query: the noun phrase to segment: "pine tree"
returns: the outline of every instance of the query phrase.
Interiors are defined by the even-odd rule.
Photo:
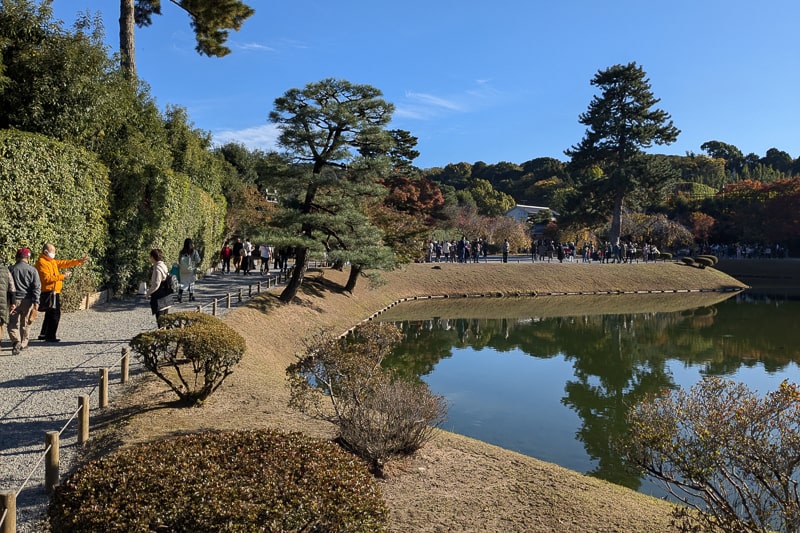
[[[366,192],[386,169],[386,155],[394,145],[392,135],[385,128],[395,107],[382,99],[380,90],[367,85],[356,85],[344,80],[326,79],[309,85],[302,89],[291,89],[276,100],[269,119],[278,125],[281,132],[278,141],[304,170],[287,176],[279,185],[282,191],[295,196],[286,198],[284,207],[274,219],[275,225],[283,229],[285,243],[295,247],[295,266],[280,299],[286,303],[293,300],[303,280],[310,253],[326,251],[325,246],[360,268],[379,262],[378,258],[385,256],[379,232],[374,234],[359,202],[378,194]],[[366,250],[369,243],[378,248]]]
[[[643,69],[634,62],[626,65],[615,65],[597,73],[590,83],[601,90],[601,94],[593,98],[586,112],[580,115],[579,122],[589,127],[580,143],[565,151],[566,155],[572,157],[572,166],[585,171],[592,169],[594,176],[582,183],[580,193],[586,197],[610,203],[611,217],[610,241],[614,242],[620,237],[621,215],[626,197],[654,178],[658,179],[660,172],[655,172],[644,152],[654,144],[662,145],[674,142],[680,132],[673,124],[669,113],[653,107],[661,100],[654,97],[650,84]]]

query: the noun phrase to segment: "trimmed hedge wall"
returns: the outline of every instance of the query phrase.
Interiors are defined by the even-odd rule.
[[[0,211],[0,257],[5,264],[14,264],[16,249],[27,245],[32,251],[32,264],[46,241],[56,245],[58,258],[73,259],[88,254],[92,260],[85,265],[73,270],[74,275],[66,280],[64,286],[64,308],[76,308],[85,293],[94,292],[103,279],[103,266],[108,239],[109,191],[108,171],[91,152],[44,136],[10,129],[0,131],[0,196],[4,202],[4,209]]]

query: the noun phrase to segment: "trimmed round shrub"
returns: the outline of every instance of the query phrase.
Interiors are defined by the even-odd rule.
[[[659,259],[661,259],[663,261],[672,260],[673,256],[673,254],[672,253],[668,253],[664,252],[666,253],[660,253],[659,255]]]
[[[111,533],[160,531],[181,532],[217,531],[236,532],[380,532],[386,529],[388,511],[376,482],[362,462],[330,442],[308,438],[298,433],[285,434],[269,430],[215,433],[201,433],[140,445],[115,452],[76,471],[54,492],[49,511],[51,530],[65,533],[95,531]]]
[[[197,312],[179,312],[158,317],[158,323],[161,329],[140,333],[130,341],[130,346],[144,366],[164,382],[188,405],[199,405],[222,385],[224,380],[233,372],[233,368],[242,358],[246,350],[246,344],[241,335],[216,317]]]
[[[689,257],[682,257],[681,260],[684,264],[691,266],[695,266],[696,264],[695,260],[693,258]]]
[[[700,268],[704,268],[713,266],[715,263],[710,259],[707,257],[699,256],[695,258],[696,267],[697,266]]]
[[[715,265],[719,262],[717,257],[713,255],[704,254],[702,255],[698,255],[697,254],[696,259],[705,258],[703,259],[708,259],[711,263],[712,264],[708,266],[712,266]]]

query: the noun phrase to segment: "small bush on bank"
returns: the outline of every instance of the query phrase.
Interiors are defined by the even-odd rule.
[[[706,259],[711,262],[710,266],[714,266],[718,263],[718,259],[717,257],[713,255],[704,254],[702,255],[698,255],[697,254],[696,259],[700,259],[701,258]]]
[[[443,421],[446,413],[445,398],[433,394],[425,383],[412,383],[401,380],[381,367],[381,363],[400,339],[400,331],[391,324],[370,324],[358,330],[356,339],[351,342],[322,333],[307,343],[307,352],[298,356],[298,361],[287,369],[291,392],[290,405],[314,417],[331,422],[339,428],[341,445],[369,462],[375,472],[380,474],[386,461],[392,456],[413,454],[432,438],[434,427]]]
[[[199,404],[214,392],[233,371],[233,366],[240,361],[246,349],[245,341],[238,333],[215,317],[197,312],[182,312],[159,316],[158,322],[162,329],[142,333],[133,338],[129,344],[145,367],[166,383],[183,401],[193,405]]]
[[[713,266],[715,264],[713,260],[712,260],[707,257],[701,256],[699,256],[695,258],[696,267],[697,266],[700,268],[704,268]]]
[[[694,259],[690,257],[682,257],[681,260],[683,263],[689,266],[696,266],[696,263]]]
[[[95,531],[110,533],[160,531],[182,532],[217,531],[253,532],[380,532],[386,529],[388,511],[375,481],[361,462],[331,443],[308,438],[298,433],[286,434],[267,430],[220,433],[202,433],[137,446],[116,452],[81,468],[56,489],[48,512],[52,530],[65,533]]]
[[[660,253],[659,255],[659,259],[662,259],[660,260],[665,261],[672,260],[673,256],[673,254],[672,253],[668,253],[664,252],[666,253]]]

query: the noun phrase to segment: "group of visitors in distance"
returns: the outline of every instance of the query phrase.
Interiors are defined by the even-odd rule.
[[[273,260],[273,268],[282,272],[286,271],[289,255],[289,251],[281,248],[277,248],[264,244],[257,247],[247,238],[243,243],[241,237],[237,237],[232,247],[227,240],[220,251],[221,267],[222,274],[230,274],[231,263],[233,263],[235,274],[242,273],[246,275],[258,269],[260,264],[260,273],[269,275],[269,262]]]
[[[660,252],[654,244],[647,243],[640,246],[633,242],[618,242],[612,245],[609,241],[596,246],[593,242],[587,242],[579,249],[574,242],[563,243],[550,239],[537,239],[532,242],[529,252],[533,262],[542,261],[577,262],[579,254],[582,262],[619,263],[645,262],[658,260]],[[425,251],[425,262],[466,263],[479,261],[481,257],[487,259],[489,246],[485,238],[481,238],[470,241],[464,236],[459,240],[428,241]],[[500,246],[503,262],[507,262],[510,242],[506,239]]]
[[[34,265],[30,264],[32,253],[28,247],[19,248],[16,253],[16,262],[11,266],[0,265],[0,340],[2,336],[2,329],[7,329],[12,345],[12,355],[19,355],[29,344],[31,327],[40,311],[44,313],[38,340],[51,343],[60,341],[57,335],[61,314],[61,292],[64,279],[71,275],[70,268],[82,265],[87,261],[88,256],[73,260],[56,259],[56,247],[51,243],[45,243]]]

